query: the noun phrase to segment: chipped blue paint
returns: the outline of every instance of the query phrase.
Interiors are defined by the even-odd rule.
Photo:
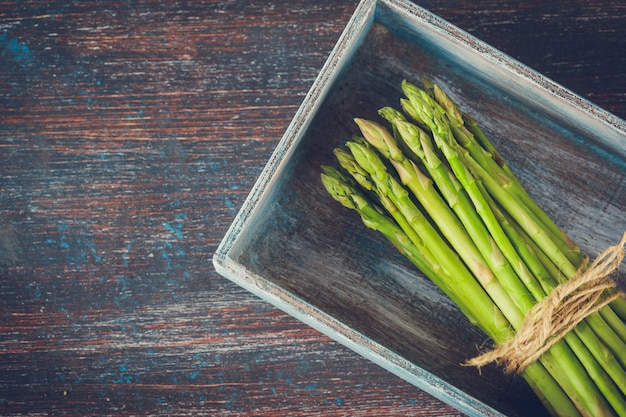
[[[2,49],[7,52],[10,58],[14,61],[20,63],[28,63],[32,60],[32,56],[30,48],[25,44],[20,42],[15,38],[9,38],[6,33],[2,33],[4,34],[0,34],[0,42],[2,45]]]
[[[224,205],[228,208],[228,212],[234,214],[236,211],[236,207],[232,200],[226,196],[223,197]]]
[[[129,265],[129,258],[130,260],[129,252],[131,251],[132,245],[133,242],[131,241],[127,242],[126,251],[122,253],[123,266],[126,267],[130,266]]]
[[[196,360],[200,360],[200,361],[196,366],[195,370],[191,372],[185,373],[186,376],[192,380],[195,380],[200,373],[201,373],[203,369],[207,367],[209,364],[210,359],[206,359],[202,360],[201,359],[205,357],[205,355],[201,354],[195,354],[194,357]]]
[[[113,380],[112,382],[115,384],[124,383],[128,383],[133,382],[134,378],[129,372],[127,367],[127,363],[126,362],[119,365],[118,372],[116,376]]]
[[[222,159],[217,158],[212,155],[207,159],[207,165],[208,167],[211,172],[216,172],[222,169],[222,167],[227,165],[228,163],[227,159],[225,158],[220,158]]]
[[[177,224],[177,227],[172,226],[171,224],[166,222],[167,223],[163,223],[163,225],[167,230],[173,234],[179,239],[183,239],[184,237],[184,232],[179,228],[182,228],[182,225]]]
[[[37,285],[33,283],[31,283],[26,286],[27,289],[33,290],[34,294],[34,296],[38,299],[42,298],[43,294],[41,288]]]
[[[120,275],[116,277],[116,282],[120,288],[116,291],[120,294],[112,300],[117,306],[121,306],[122,302],[129,298],[129,288],[131,288],[131,283],[130,285],[129,278],[125,275]]]
[[[93,246],[89,249],[91,249],[91,252],[94,257],[94,260],[98,263],[102,261],[102,256],[98,255],[96,250],[94,246]]]
[[[166,267],[168,270],[172,269],[171,261],[169,256],[167,252],[164,249],[161,254],[161,258],[165,260],[166,262]]]
[[[69,249],[70,247],[69,243],[66,241],[67,237],[65,234],[62,234],[60,238],[60,242],[59,246],[63,249]],[[69,227],[66,225],[59,225],[58,228],[59,231],[67,231]]]
[[[62,255],[67,263],[82,266],[84,266],[90,257],[97,263],[102,261],[102,256],[99,255],[97,251],[91,235],[83,232],[79,232],[77,237],[74,237],[77,233],[67,233],[70,229],[70,225],[61,221],[56,226],[59,233],[58,238],[47,238],[45,242],[48,244],[57,244],[60,249],[65,251]]]

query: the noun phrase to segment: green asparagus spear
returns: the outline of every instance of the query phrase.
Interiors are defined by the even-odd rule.
[[[449,116],[440,105],[422,91],[405,84],[403,86],[417,116],[425,125],[429,127],[438,146],[446,157],[456,176],[464,187],[474,204],[476,211],[484,221],[495,240],[505,252],[512,263],[518,267],[517,271],[524,279],[524,283],[533,293],[537,297],[537,301],[543,298],[543,289],[525,267],[521,268],[524,264],[505,234],[481,191],[472,174],[476,168],[467,170],[468,161],[473,161],[472,154],[461,145],[467,146],[473,143],[465,137],[460,144],[455,140],[459,135],[457,128],[455,138],[453,122],[461,116]],[[626,402],[621,396],[613,381],[607,378],[604,369],[581,341],[576,333],[570,333],[565,336],[566,342],[580,360],[591,377],[616,409],[626,411]],[[535,303],[527,298],[518,296],[515,291],[517,303],[523,303],[522,309],[526,314]],[[498,278],[509,280],[517,287],[510,286],[506,288],[524,288],[521,282],[511,275],[501,274]],[[536,228],[546,234],[545,242],[553,243],[543,224]],[[495,174],[492,170],[489,180],[498,183],[493,178]],[[561,247],[553,253],[562,254]],[[455,108],[453,104],[448,104],[446,108]],[[588,339],[592,344],[596,339],[592,337]],[[438,93],[440,99],[447,98]],[[482,156],[482,151],[474,152]],[[435,95],[438,90],[435,86]],[[476,161],[475,165],[480,166]],[[592,335],[587,331],[588,336]]]
[[[365,139],[390,160],[402,181],[425,208],[468,266],[514,327],[518,329],[523,320],[523,313],[511,299],[515,297],[510,295],[500,283],[482,257],[457,218],[446,205],[432,185],[432,181],[418,169],[414,163],[406,159],[388,131],[376,123],[360,119],[356,119]],[[578,401],[580,407],[596,414],[603,414],[607,406],[603,400],[597,401],[601,396],[593,382],[584,382],[590,378],[584,371],[574,354],[565,343],[559,342],[553,348],[553,353],[548,353],[544,359],[555,373],[557,368],[563,365],[571,377],[559,383],[566,385],[574,401]],[[368,148],[357,144],[349,144],[357,162],[374,177],[383,173],[385,166],[375,153]],[[554,354],[566,359],[553,362]],[[385,175],[386,180],[381,178],[382,184],[387,181],[396,184]],[[571,393],[577,391],[576,395]]]
[[[535,303],[544,298],[561,280],[570,278],[582,263],[581,251],[534,202],[493,145],[475,122],[436,84],[424,79],[425,91],[405,81],[401,88],[407,97],[400,100],[402,108],[415,124],[408,123],[404,114],[390,107],[382,108],[378,113],[390,122],[393,134],[374,122],[355,118],[364,136],[348,143],[349,153],[337,150],[335,154],[344,172],[324,167],[322,179],[331,195],[343,204],[358,211],[366,225],[380,231],[456,303],[466,315],[496,341],[509,339],[505,334],[518,329],[524,316]],[[626,415],[626,370],[624,354],[626,343],[626,300],[619,298],[609,306],[585,318],[578,326],[523,372],[523,376],[554,415]],[[485,306],[477,307],[466,291],[483,300]],[[487,314],[490,307],[499,314],[495,320]]]
[[[405,208],[404,212],[411,212],[412,217],[408,219],[411,226],[427,236],[433,238],[436,243],[435,250],[427,250],[434,253],[437,258],[437,263],[429,262],[430,255],[425,256],[394,221],[383,214],[382,210],[373,205],[365,195],[338,171],[331,168],[325,167],[321,177],[326,190],[336,201],[340,202],[343,206],[357,211],[368,228],[381,232],[403,254],[408,257],[413,263],[451,298],[475,325],[479,326],[486,333],[495,340],[504,341],[511,337],[511,331],[506,319],[491,307],[491,303],[479,285],[475,284],[474,279],[442,239],[438,239],[437,234],[424,219],[419,219],[419,214],[410,208]],[[469,304],[461,301],[459,294],[471,294],[477,302]],[[442,267],[441,258],[447,261],[448,267]],[[451,280],[454,276],[455,282],[447,282],[443,280],[447,277]],[[462,282],[457,282],[458,278],[462,278]],[[406,206],[407,202],[399,204]]]
[[[482,329],[495,341],[508,340],[512,335],[512,330],[508,322],[499,312],[481,286],[476,283],[471,275],[453,254],[444,254],[444,258],[451,258],[450,268],[442,268],[426,260],[418,246],[414,245],[398,226],[380,212],[381,210],[372,205],[362,192],[354,186],[338,170],[323,166],[322,181],[330,195],[344,206],[356,210],[360,215],[365,225],[380,232],[427,276],[448,295],[475,325]],[[547,409],[551,410],[554,415],[575,417],[580,416],[575,405],[547,370],[539,361],[527,367],[523,376],[545,404]],[[446,245],[428,225],[424,224],[427,234],[431,233],[441,252],[447,253]],[[560,380],[568,377],[557,368],[551,373],[560,373]]]

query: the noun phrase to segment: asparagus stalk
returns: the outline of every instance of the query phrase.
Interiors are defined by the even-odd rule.
[[[473,137],[484,150],[488,153],[498,166],[502,167],[502,171],[513,183],[517,194],[538,218],[542,219],[542,223],[552,230],[555,236],[560,236],[570,250],[573,255],[573,262],[580,264],[583,258],[581,250],[551,219],[536,203],[527,193],[517,177],[512,171],[495,147],[481,129],[476,121],[467,114],[463,114],[464,125],[467,126]]]
[[[535,243],[562,272],[565,277],[569,278],[577,274],[578,268],[570,262],[568,258],[550,238],[541,227],[534,215],[530,212],[526,206],[517,204],[515,198],[509,194],[495,181],[490,176],[478,163],[471,158],[466,158],[468,164],[474,172],[476,172],[490,193],[504,209],[508,211],[518,224],[522,227]],[[615,313],[613,309],[615,305],[621,305],[623,298],[619,298],[606,308],[600,311],[605,320],[610,321],[612,327],[620,336],[626,342],[626,325]]]
[[[428,262],[429,255],[424,256],[424,252],[429,253],[423,246],[415,245],[398,226],[385,216],[355,187],[338,171],[331,168],[323,167],[322,181],[330,195],[344,206],[355,210],[360,214],[363,221],[367,226],[382,233],[397,248],[453,300],[470,320],[495,341],[504,341],[513,336],[510,325],[482,288],[455,255],[433,229],[426,224],[417,228],[430,237],[429,243],[438,247],[451,268],[440,268],[438,263]],[[577,408],[562,388],[539,361],[528,366],[522,375],[553,414],[560,416],[581,416]],[[568,376],[558,368],[551,373],[559,373],[561,381]],[[377,191],[377,195],[385,194]],[[415,221],[404,224],[418,223]]]
[[[432,185],[432,181],[418,170],[415,164],[406,159],[389,133],[381,126],[373,122],[357,119],[358,124],[365,138],[385,156],[389,158],[402,180],[431,215],[439,227],[472,271],[499,308],[515,329],[519,329],[523,320],[524,314],[511,299],[513,298],[497,280],[494,273],[485,262],[458,220],[441,200],[440,196]],[[563,341],[553,346],[552,351],[547,353],[543,360],[551,371],[557,374],[567,373],[569,378],[559,381],[580,407],[596,415],[603,415],[608,408],[600,393],[584,371],[574,354]],[[359,144],[349,143],[349,147],[358,163],[374,177],[385,175],[380,180],[382,184],[389,183],[396,184],[395,180],[387,174],[384,164],[372,150]],[[554,358],[564,358],[558,361]],[[430,238],[423,238],[430,242]]]
[[[415,231],[406,218],[390,198],[379,190],[374,183],[367,172],[357,163],[352,154],[343,150],[338,148],[334,152],[338,162],[345,171],[351,177],[364,189],[370,192],[378,203],[391,215],[398,225],[416,247],[427,262],[432,271],[424,274],[430,277],[433,274],[442,274],[443,272],[441,267],[426,246],[424,242]],[[322,167],[323,171],[345,183],[349,183],[348,179],[344,177],[340,177],[341,173],[338,171],[327,172],[331,169],[328,167]],[[475,325],[476,321],[471,315],[466,314]]]
[[[490,154],[495,155],[494,159],[502,166],[503,170],[507,172],[510,178],[517,182],[518,188],[518,196],[521,192],[525,193],[525,189],[521,186],[516,178],[489,140],[478,126],[475,120],[469,116],[464,114],[464,120],[480,143]],[[611,303],[611,308],[617,313],[619,317],[614,317],[615,315],[611,312],[604,314],[612,318],[607,321],[613,321],[617,318],[620,322],[619,327],[623,330],[622,324],[626,319],[626,299],[620,298]],[[526,195],[524,200],[528,206],[540,219],[548,219],[543,223],[557,230],[559,228],[550,222],[548,217],[536,205],[532,199]],[[573,252],[577,254],[572,263],[575,268],[580,268],[582,255],[579,248],[576,245],[565,233],[562,233],[563,238],[567,243]],[[623,334],[622,332],[622,339],[625,340]],[[604,309],[603,313],[608,310]]]
[[[551,236],[571,262],[573,267],[579,268],[584,260],[581,250],[546,214],[527,193],[525,189],[500,155],[491,142],[472,118],[461,112],[459,106],[438,86],[428,80],[423,81],[432,98],[446,110],[445,114],[455,132],[455,136],[481,166],[496,180],[500,179],[500,183],[505,189],[509,186],[509,192],[513,193],[521,204],[526,205],[544,227],[552,232]],[[607,322],[611,323],[625,342],[626,328],[622,325],[626,318],[623,314],[626,310],[626,301],[623,297],[612,302],[611,309],[604,309],[601,314]],[[465,128],[466,121],[470,129]]]
[[[550,237],[545,228],[532,212],[525,206],[520,204],[487,169],[482,166],[467,152],[458,152],[452,145],[452,138],[453,134],[445,120],[445,114],[434,100],[424,91],[414,85],[404,81],[401,86],[408,100],[402,101],[403,108],[415,119],[429,128],[439,147],[451,164],[450,157],[454,161],[462,157],[464,161],[453,164],[453,170],[459,179],[465,179],[470,175],[466,172],[470,169],[485,183],[489,192],[493,194],[497,190],[496,200],[501,204],[509,211],[513,207],[517,222],[527,225],[525,227],[532,228],[531,236],[538,235],[543,245],[551,248],[546,252],[561,259],[553,260],[559,266],[566,267],[571,264],[568,258],[563,255],[563,251]],[[564,271],[568,276],[572,276],[576,271],[571,272]]]
[[[532,216],[532,221],[546,233],[546,237],[561,249],[561,254],[568,258],[572,264],[565,262],[561,265],[568,277],[573,275],[572,271],[579,268],[583,260],[581,251],[551,220],[535,203],[528,195],[521,184],[509,169],[497,171],[505,162],[496,163],[496,159],[502,160],[498,153],[497,159],[491,158],[491,152],[497,153],[494,147],[474,122],[474,130],[478,132],[482,138],[480,144],[464,126],[464,118],[457,106],[442,89],[425,79],[426,88],[431,92],[430,96],[415,86],[407,82],[403,82],[403,89],[409,97],[413,117],[418,119],[424,124],[434,130],[433,134],[435,138],[442,138],[446,140],[443,146],[454,149],[456,144],[455,140],[459,141],[457,148],[464,149],[460,153],[471,162],[478,165],[482,168],[483,178],[487,175],[495,184],[499,184],[502,192],[507,191],[512,194],[510,201],[519,205],[520,210]],[[626,327],[621,319],[610,311],[606,310],[605,314],[617,328],[617,332],[623,336],[626,332]],[[620,311],[626,307],[626,301],[623,297],[613,302],[612,306],[616,311]],[[536,287],[530,287],[533,292],[537,297]],[[511,254],[510,248],[506,248],[505,253]],[[512,264],[518,265],[517,260],[513,259]],[[523,272],[517,271],[523,277]],[[481,147],[481,142],[485,147]]]
[[[522,316],[509,295],[501,286],[496,285],[497,279],[471,238],[458,219],[443,200],[435,188],[431,179],[427,176],[410,160],[406,158],[389,132],[377,123],[361,119],[355,119],[367,141],[386,157],[387,157],[396,170],[402,183],[411,191],[434,221],[444,236],[456,250],[461,258],[490,294],[493,293],[512,302],[502,307],[504,315],[518,321]],[[369,171],[371,175],[379,171],[382,164],[375,153],[363,146],[355,156],[358,161],[361,156],[360,165]],[[354,154],[355,149],[351,148]]]
[[[583,261],[580,250],[533,201],[473,119],[462,113],[459,107],[436,85],[425,81],[426,92],[405,81],[401,86],[407,98],[401,100],[402,108],[418,125],[409,124],[404,114],[391,108],[382,108],[379,113],[391,123],[393,135],[376,123],[355,119],[365,137],[347,144],[351,152],[335,151],[341,166],[390,216],[395,227],[401,231],[403,240],[389,238],[395,246],[407,241],[420,255],[421,262],[410,259],[416,264],[425,262],[426,275],[439,285],[459,305],[466,315],[497,342],[503,331],[475,308],[457,288],[456,276],[460,274],[465,285],[477,285],[486,297],[485,301],[501,314],[500,318],[514,330],[518,330],[523,317],[536,302],[544,298],[562,279],[571,277]],[[569,415],[576,406],[583,415],[626,415],[624,348],[626,340],[626,301],[622,298],[585,319],[522,374],[555,415]],[[327,183],[344,175],[338,171],[324,169],[323,181]],[[553,398],[567,395],[566,407],[554,406]],[[361,214],[362,219],[373,228],[381,227],[373,223]],[[400,181],[388,169],[386,162],[392,166]],[[431,135],[440,152],[431,145]],[[359,210],[352,199],[349,207]]]
[[[626,353],[626,347],[619,337],[613,333],[600,316],[596,313],[589,316],[574,329],[575,334],[582,340],[606,372],[615,383],[611,390],[621,389],[621,395],[615,392],[613,394],[613,402],[619,401],[626,392],[626,374],[623,357]],[[552,264],[515,223],[509,221],[504,214],[498,210],[494,209],[501,223],[518,249],[525,262],[529,264],[531,269],[542,277],[541,281],[546,284],[546,293],[555,288],[559,280],[557,275],[550,275],[550,270],[554,274],[561,273],[555,268],[543,268],[544,264],[548,266]],[[540,267],[535,265],[541,263]]]
[[[499,226],[471,175],[463,171],[461,180],[475,205],[475,210],[463,194],[455,198],[455,207],[459,208],[457,212],[472,235],[472,239],[477,242],[482,242],[482,252],[489,252],[493,255],[485,258],[492,260],[498,259],[497,263],[492,261],[490,266],[497,268],[496,275],[510,293],[515,294],[514,299],[524,315],[533,307],[536,301],[530,296],[525,285],[514,273],[509,264],[504,261],[502,256],[491,236],[497,236],[496,240],[502,246],[504,242],[510,247],[514,254],[517,255]],[[610,394],[610,398],[620,398],[615,396],[615,386],[605,376],[603,369],[575,335],[571,334],[566,336],[569,341],[568,345],[581,360],[587,370],[603,392]],[[554,348],[573,362],[575,357],[568,347],[563,345]],[[463,166],[454,152],[448,150],[447,158],[452,166]],[[403,137],[409,137],[409,125],[405,122],[398,122],[398,130],[403,133]],[[539,285],[524,267],[521,271],[527,275],[526,285],[533,285],[541,289]],[[437,167],[442,167],[432,150],[423,153],[431,155],[431,163],[435,160],[439,162]],[[487,231],[475,214],[479,214],[482,219],[491,226]],[[433,178],[439,178],[444,184],[449,176],[433,174]],[[524,265],[521,259],[516,258],[516,265]],[[424,150],[429,150],[427,141],[423,141]],[[458,204],[461,200],[466,204]],[[426,159],[427,166],[431,166]],[[451,187],[451,185],[444,185],[444,187]],[[618,402],[618,406],[624,405]]]
[[[435,85],[435,95],[448,104],[446,109],[452,109],[446,112],[443,108],[423,94],[419,94],[413,88],[409,92],[409,99],[414,105],[415,112],[422,122],[430,128],[438,146],[442,151],[460,182],[471,197],[477,212],[484,221],[495,240],[508,256],[513,265],[525,267],[516,269],[521,277],[528,277],[524,282],[531,289],[537,300],[530,301],[524,297],[514,297],[521,305],[525,314],[530,310],[536,301],[541,300],[545,295],[540,285],[534,280],[505,234],[473,177],[466,168],[467,160],[472,160],[472,155],[479,155],[483,164],[487,165],[494,160],[482,158],[485,154],[479,149],[469,153],[466,147],[476,144],[466,136],[459,145],[455,140],[460,135],[466,135],[453,127],[453,120],[459,120],[454,115],[459,113],[454,111],[456,108]],[[605,376],[605,368],[612,370],[616,369],[609,366],[602,367],[577,335],[581,332],[592,348],[598,350],[595,337],[591,331],[584,326],[574,333],[568,333],[565,337],[565,341],[575,353],[605,396],[612,404],[615,409],[626,413],[626,402],[613,382]],[[513,284],[522,287],[522,283],[516,280],[515,276],[500,274],[499,279],[513,280]],[[488,179],[492,179],[498,174],[491,171]],[[621,372],[615,376],[622,377]],[[463,156],[465,161],[460,161]],[[545,231],[545,226],[540,229]]]
[[[395,123],[405,144],[412,150],[421,157],[430,174],[449,204],[455,212],[504,287],[511,293],[515,294],[514,298],[518,307],[525,314],[535,303],[532,288],[541,286],[524,266],[521,260],[514,258],[511,254],[507,257],[501,249],[507,242],[504,234],[485,201],[472,176],[465,176],[465,188],[457,179],[451,169],[443,163],[433,148],[432,142],[426,133],[409,122],[400,121]],[[448,162],[452,157],[457,160],[450,165],[461,164],[456,155],[449,155]],[[510,246],[510,252],[516,255],[515,250]],[[519,266],[516,271],[511,265]]]
[[[560,271],[534,243],[517,224],[498,208],[493,200],[489,199],[490,204],[500,223],[520,254],[523,260],[535,276],[537,276],[543,287],[546,295],[550,293],[564,278]],[[613,371],[623,373],[614,379],[622,389],[626,389],[626,384],[622,384],[626,367],[626,344],[622,340],[599,314],[592,314],[584,320],[579,328],[575,329],[587,343],[593,343],[593,336],[588,334],[588,330],[582,330],[586,328],[591,329],[609,351],[599,350],[593,352],[600,363],[604,358],[609,364],[603,367],[609,372]]]
[[[544,299],[546,293],[534,278],[500,226],[500,222],[490,209],[476,210],[471,206],[469,198],[457,188],[453,184],[450,173],[443,164],[432,148],[428,135],[410,123],[393,118],[392,122],[409,148],[422,157],[432,177],[475,241],[488,261],[487,251],[492,250],[498,259],[502,260],[502,255],[478,217],[479,212],[485,223],[490,222],[492,235],[499,235],[496,239],[502,246],[506,246],[514,255],[511,262],[517,265],[522,274],[526,274],[532,286],[534,298],[526,297],[515,297],[518,306],[526,315],[538,300]],[[626,387],[626,374],[616,361],[614,357],[609,359],[609,353],[604,346],[598,343],[596,338],[587,325],[583,324],[576,332],[580,337],[586,341],[585,346],[591,345],[590,349],[595,353],[593,358],[589,357],[590,354],[575,335],[567,335],[569,346],[575,345],[577,356],[586,358],[586,367],[595,373],[595,379],[600,381],[606,391],[610,392],[615,397],[615,384],[605,383],[604,369],[610,371],[618,386]],[[507,286],[507,291],[513,291],[517,294],[527,295],[525,284],[515,274],[509,263],[505,262],[493,263],[489,263],[502,283]],[[477,187],[478,197],[474,197],[485,207],[491,207],[487,201],[483,199],[483,192]],[[599,365],[600,361],[606,364],[603,368]],[[551,289],[556,285],[551,285]]]
[[[619,298],[611,303],[611,306],[614,311],[619,318],[621,320],[626,322],[626,299],[622,298]]]
[[[437,280],[441,272],[441,267],[426,256],[422,256],[424,252],[418,252],[412,241],[393,221],[383,214],[383,210],[375,206],[365,194],[358,188],[338,169],[323,165],[321,179],[328,193],[337,201],[346,207],[357,211],[366,225],[370,228],[381,232],[401,253],[409,258],[430,279]]]
[[[511,337],[511,331],[506,319],[493,308],[491,301],[454,253],[437,233],[410,203],[406,201],[409,195],[398,195],[402,191],[389,189],[379,191],[397,201],[398,205],[404,208],[404,212],[409,214],[408,222],[414,230],[418,230],[424,235],[429,237],[430,250],[422,251],[408,237],[401,228],[368,200],[365,195],[337,171],[326,167],[322,177],[322,182],[330,195],[344,206],[357,211],[368,228],[381,232],[402,254],[406,256],[452,299],[471,320],[493,339],[503,341]],[[467,304],[459,297],[468,294],[477,302]],[[424,253],[432,253],[437,259],[436,263],[429,261],[430,255],[424,256]],[[442,277],[454,277],[454,282],[445,282]]]

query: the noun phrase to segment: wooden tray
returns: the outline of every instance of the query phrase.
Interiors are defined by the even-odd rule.
[[[218,272],[250,291],[408,381],[469,415],[545,416],[542,406],[522,380],[506,375],[493,366],[479,371],[459,365],[476,354],[487,337],[471,326],[455,306],[378,234],[364,227],[356,215],[330,199],[319,181],[320,165],[334,163],[332,151],[357,132],[353,117],[377,118],[376,111],[384,105],[398,106],[401,80],[417,81],[426,76],[441,85],[479,122],[538,203],[590,256],[617,242],[626,228],[626,123],[418,6],[402,0],[364,0],[359,6],[216,253],[213,261]]]

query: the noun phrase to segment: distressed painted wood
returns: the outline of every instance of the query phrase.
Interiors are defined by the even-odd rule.
[[[237,1],[179,2],[0,2],[0,343],[0,415],[190,415],[223,416],[372,415],[451,416],[459,413],[259,300],[214,273],[211,257],[355,8],[357,1],[307,2],[298,0],[265,3]],[[473,2],[446,0],[419,3],[621,117],[626,117],[625,36],[626,9],[615,1]]]

